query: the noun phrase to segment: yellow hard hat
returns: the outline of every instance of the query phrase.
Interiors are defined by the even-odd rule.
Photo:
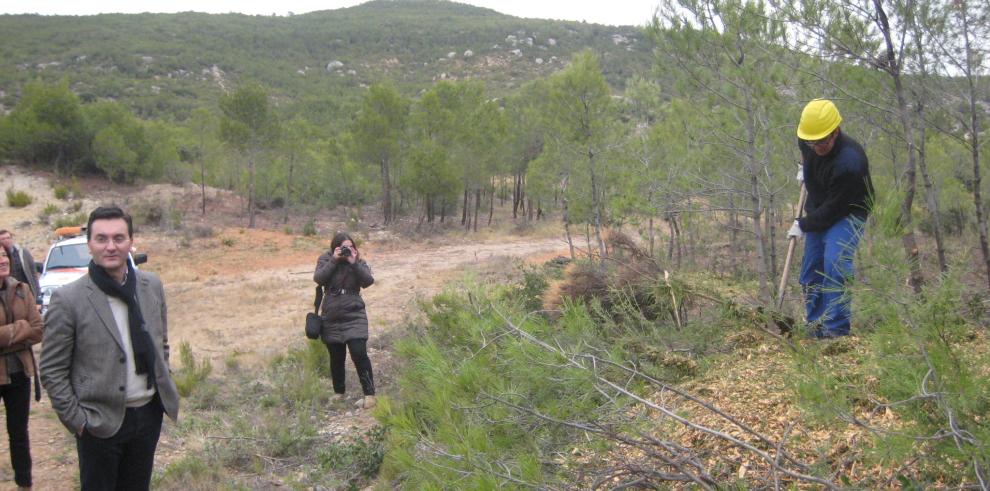
[[[797,130],[797,135],[800,139],[807,140],[818,140],[823,139],[839,126],[842,120],[840,113],[832,101],[825,99],[814,99],[807,104],[803,110]]]

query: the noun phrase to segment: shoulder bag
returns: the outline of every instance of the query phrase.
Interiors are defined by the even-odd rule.
[[[315,340],[320,338],[320,336],[322,329],[322,320],[320,316],[320,309],[325,298],[323,288],[319,284],[316,288],[315,298],[314,302],[315,312],[310,312],[306,314],[305,329],[305,334],[307,338]]]

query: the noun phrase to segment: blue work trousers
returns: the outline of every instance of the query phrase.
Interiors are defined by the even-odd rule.
[[[845,290],[845,282],[854,276],[854,254],[862,234],[864,222],[856,217],[848,216],[838,221],[825,231],[804,233],[805,247],[800,282],[804,292],[808,325],[812,327],[814,336],[822,338],[848,335],[850,330],[850,302]]]

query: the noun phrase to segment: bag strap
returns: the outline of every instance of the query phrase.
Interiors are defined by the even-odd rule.
[[[315,293],[314,303],[315,313],[319,315],[326,297],[322,285],[317,285]]]

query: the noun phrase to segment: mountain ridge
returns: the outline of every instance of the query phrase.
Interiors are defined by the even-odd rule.
[[[588,48],[600,53],[606,78],[617,89],[632,74],[648,70],[653,59],[645,36],[639,28],[513,17],[485,8],[439,0],[374,0],[357,6],[282,17],[200,13],[152,14],[104,14],[78,17],[25,14],[0,16],[0,31],[10,33],[0,44],[0,102],[6,110],[16,104],[20,89],[28,80],[66,80],[83,101],[121,100],[144,118],[184,119],[193,108],[213,104],[222,92],[243,81],[255,80],[271,88],[276,96],[297,102],[328,93],[348,104],[367,85],[388,80],[412,95],[441,79],[475,79],[484,81],[494,95],[506,94],[522,84],[562,68],[573,53]]]

